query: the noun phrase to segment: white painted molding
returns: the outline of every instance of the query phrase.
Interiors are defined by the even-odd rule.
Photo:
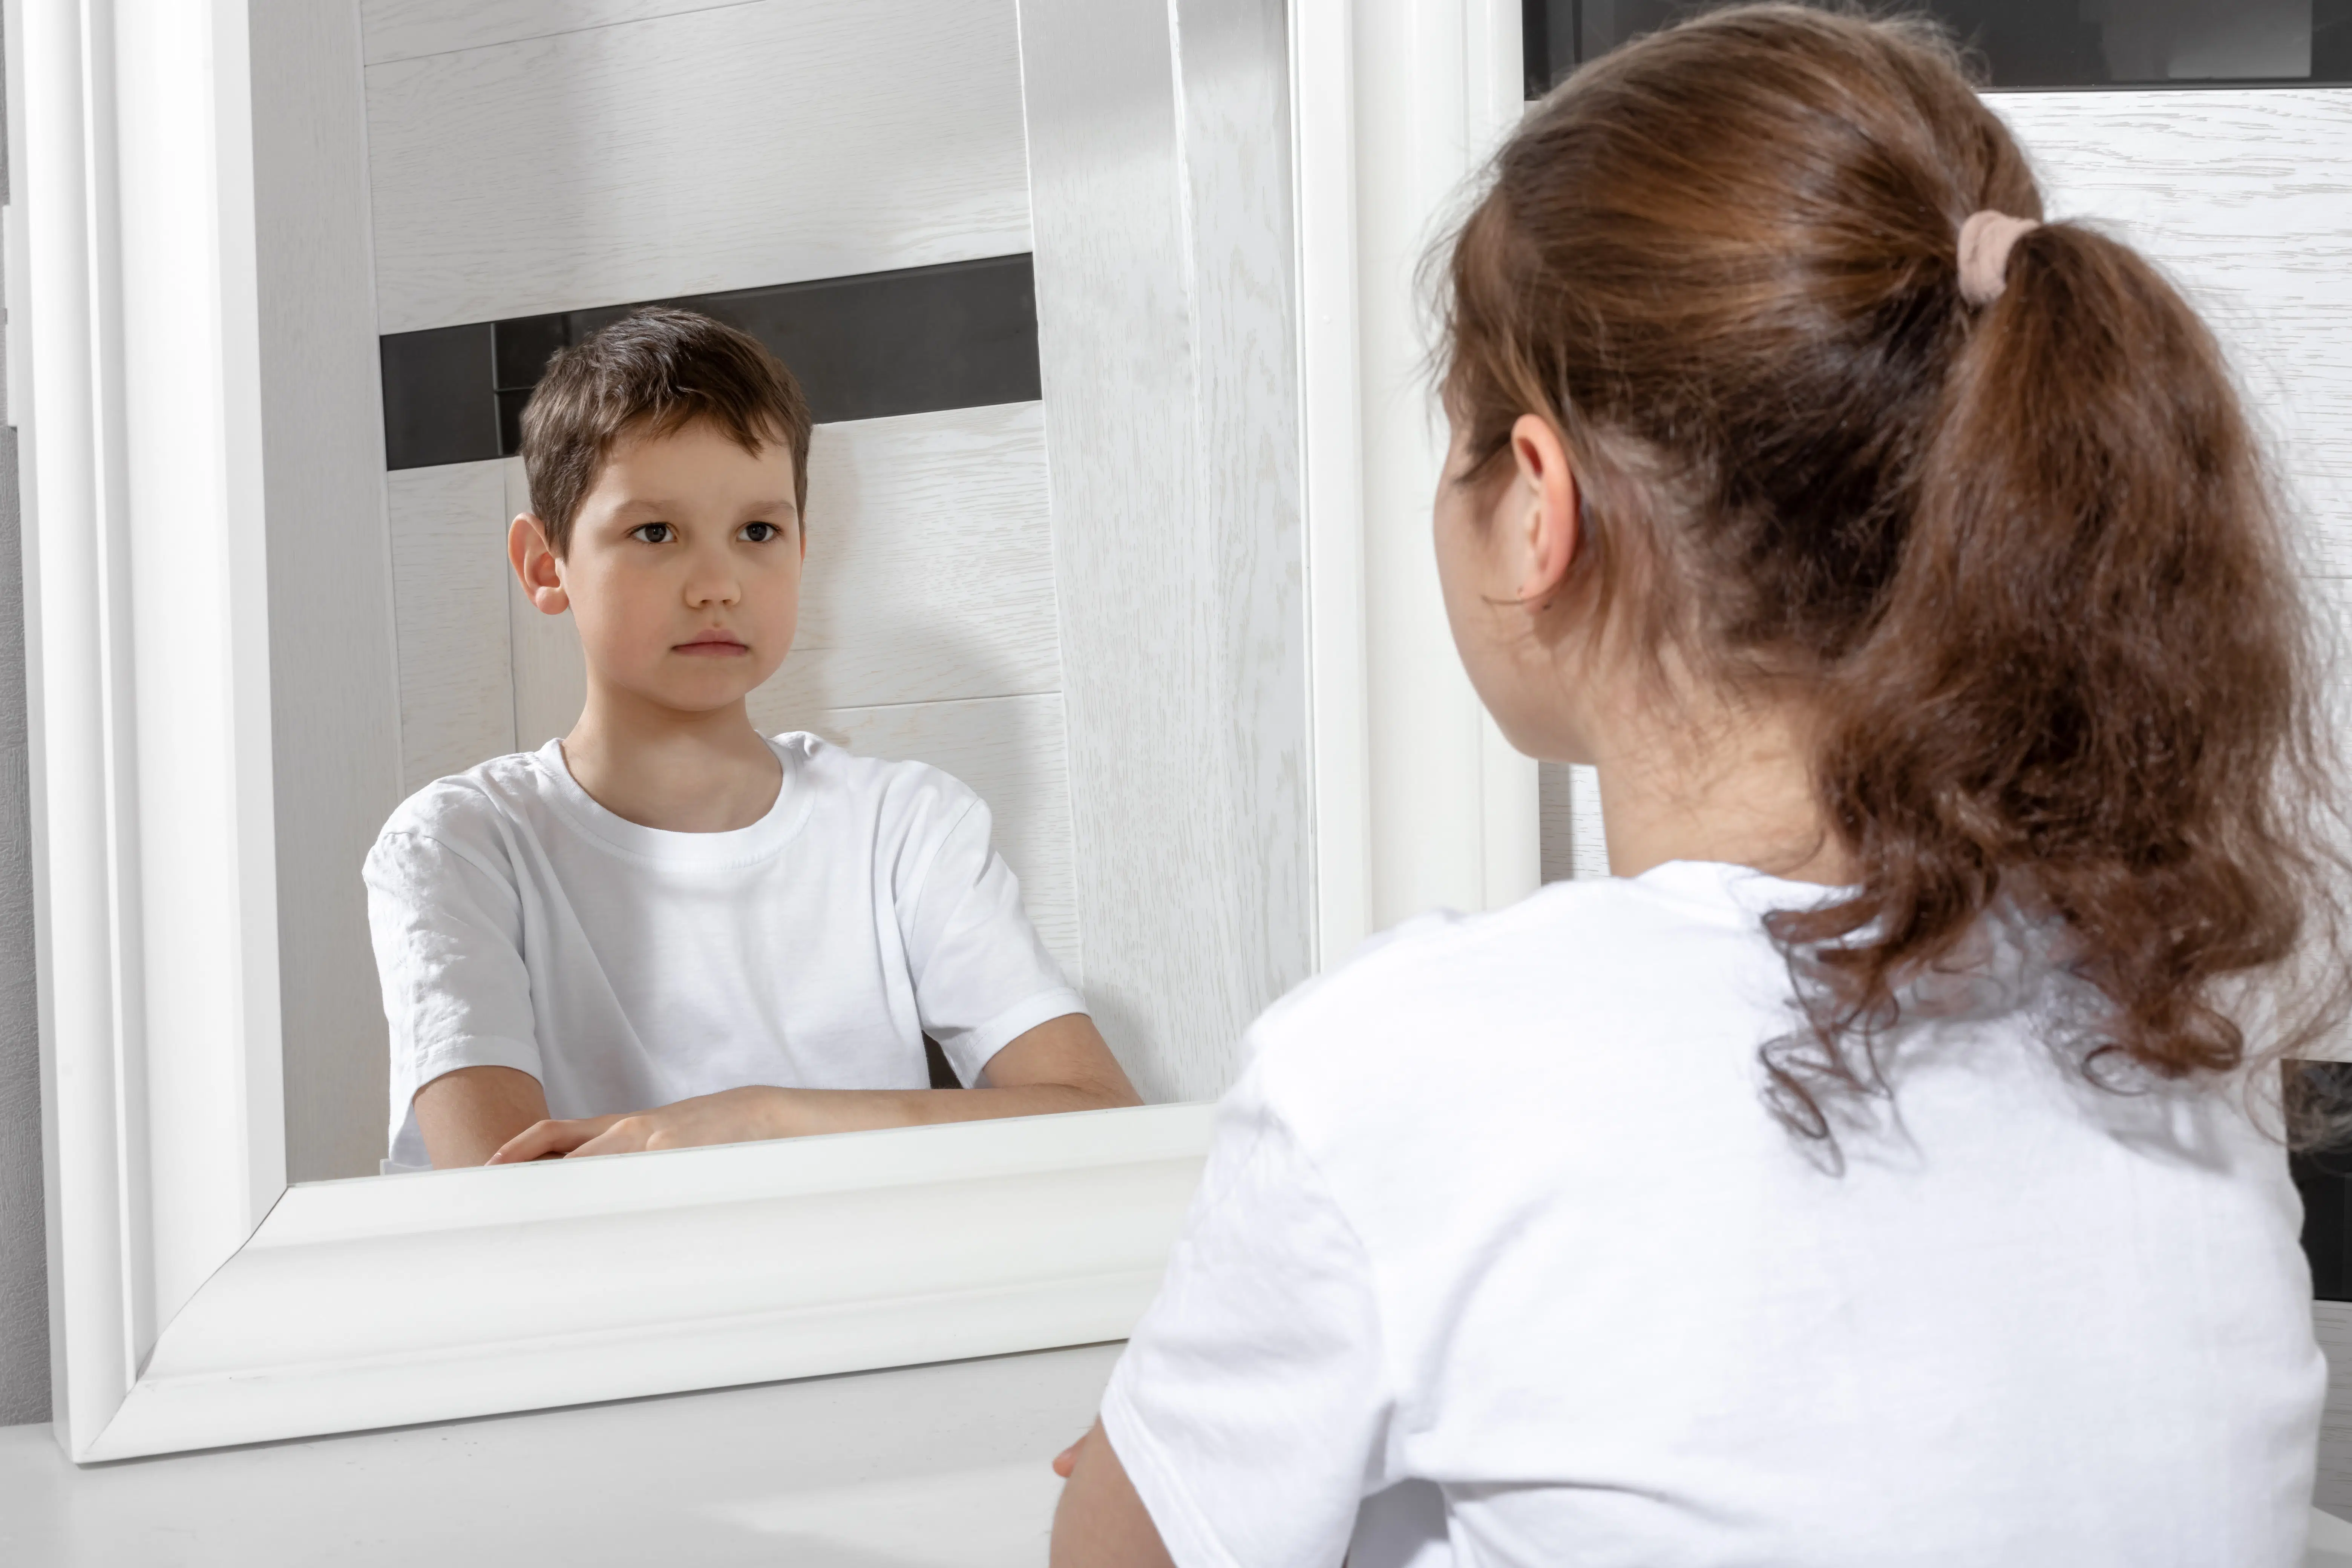
[[[1358,344],[1353,45],[1349,5],[1306,0],[1290,7],[1300,342],[1300,466],[1307,554],[1310,734],[1314,784],[1317,968],[1335,964],[1372,931],[1370,795],[1363,533],[1363,433]]]
[[[1459,207],[1479,166],[1520,112],[1518,7],[1508,0],[1425,5],[1407,0],[1301,0],[1293,8],[1302,334],[1303,460],[1309,551],[1320,962],[1334,963],[1364,934],[1433,907],[1497,908],[1535,889],[1541,872],[1537,765],[1509,748],[1481,707],[1455,655],[1440,601],[1430,540],[1429,506],[1443,460],[1444,431],[1421,375],[1426,350],[1413,268]]]
[[[51,1256],[58,1425],[70,1444],[90,1440],[113,1416],[164,1321],[244,1238],[283,1181],[254,226],[244,5],[234,0],[20,0],[8,46],[24,114],[25,267],[8,278],[12,320],[26,335],[23,427],[31,768]]]
[[[1150,1300],[1200,1173],[1212,1108],[1177,1105],[293,1187],[255,1235],[170,1327],[110,1424],[72,1447],[85,1461],[1123,1338]]]

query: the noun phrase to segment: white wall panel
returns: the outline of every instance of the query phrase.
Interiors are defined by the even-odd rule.
[[[388,331],[1014,253],[1030,249],[1021,81],[1012,0],[765,0],[373,65],[366,77],[380,329]]]
[[[1610,875],[1595,770],[1588,766],[1548,763],[1538,764],[1541,881],[1602,878]]]
[[[1061,684],[1043,409],[1033,402],[821,426],[812,440],[809,505],[810,540],[799,625],[791,656],[769,684],[785,711],[1056,691]]]
[[[507,581],[510,576],[504,552],[505,463],[490,461],[396,471],[387,478],[400,673],[401,787],[406,792],[515,749]]]
[[[287,1173],[295,1181],[374,1173],[380,1156],[387,1060],[358,868],[378,828],[400,798],[394,614],[383,487],[383,421],[370,255],[365,121],[352,7],[307,0],[247,0],[245,25],[251,41],[253,228],[262,395],[280,994]]]
[[[2340,1517],[2352,1518],[2352,1303],[2321,1301],[2314,1302],[2314,1333],[2328,1363],[2328,1394],[2323,1415],[2314,1506]]]
[[[359,0],[367,63],[373,64],[536,37],[692,11],[753,3],[757,0]]]
[[[2237,361],[2256,412],[2272,432],[2282,468],[2308,525],[2307,554],[2314,571],[2352,575],[2352,89],[1992,94],[1991,100],[2033,156],[2053,216],[2098,218],[2172,271]]]
[[[1030,120],[1041,354],[1051,472],[1078,889],[1089,998],[1107,1037],[1147,1100],[1213,1097],[1229,1084],[1249,1019],[1311,969],[1312,928],[1307,741],[1283,10],[1270,0],[1206,0],[1171,7],[1158,0],[1022,0],[1022,42]]]

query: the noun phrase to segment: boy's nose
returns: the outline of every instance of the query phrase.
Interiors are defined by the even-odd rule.
[[[696,574],[688,581],[686,597],[688,604],[698,607],[714,604],[732,604],[740,597],[740,586],[732,574],[721,571],[703,571]]]

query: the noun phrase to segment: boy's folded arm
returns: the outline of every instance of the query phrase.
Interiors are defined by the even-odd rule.
[[[1075,1012],[1043,1022],[1015,1037],[988,1060],[980,1085],[969,1089],[815,1089],[750,1085],[625,1115],[537,1122],[519,1131],[496,1151],[499,1163],[524,1161],[551,1155],[586,1156],[866,1130],[1133,1106],[1142,1103],[1087,1015]]]
[[[501,1066],[469,1066],[439,1075],[419,1088],[411,1104],[435,1169],[482,1164],[521,1132],[548,1119],[548,1107],[541,1083],[526,1072]]]

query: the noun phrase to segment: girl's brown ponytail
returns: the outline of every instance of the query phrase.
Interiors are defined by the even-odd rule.
[[[1499,455],[1512,418],[1533,407],[1559,420],[1587,489],[1600,550],[1572,616],[1633,616],[1632,636],[1726,685],[1801,694],[1826,718],[1814,770],[1824,815],[1861,869],[1854,897],[1771,922],[1801,980],[1804,1026],[1763,1051],[1776,1110],[1801,1134],[1830,1137],[1836,1098],[1885,1088],[1876,1050],[1919,977],[1961,961],[1988,912],[2005,906],[2052,928],[2061,960],[2101,998],[2082,1049],[2102,1080],[2224,1073],[2306,1047],[2340,1019],[2344,966],[2289,959],[2339,952],[2331,756],[2310,626],[2253,437],[2214,341],[2170,284],[2129,248],[2074,223],[2033,227],[2013,242],[1998,297],[1974,304],[1960,289],[1959,229],[1976,211],[2042,216],[2030,170],[1934,30],[1764,5],[1721,12],[1648,38],[1578,73],[1529,116],[1451,253],[1446,393],[1479,456]],[[2268,986],[2261,1037],[2248,1037],[2247,982]],[[1613,580],[1645,567],[1663,589],[1633,595]]]

